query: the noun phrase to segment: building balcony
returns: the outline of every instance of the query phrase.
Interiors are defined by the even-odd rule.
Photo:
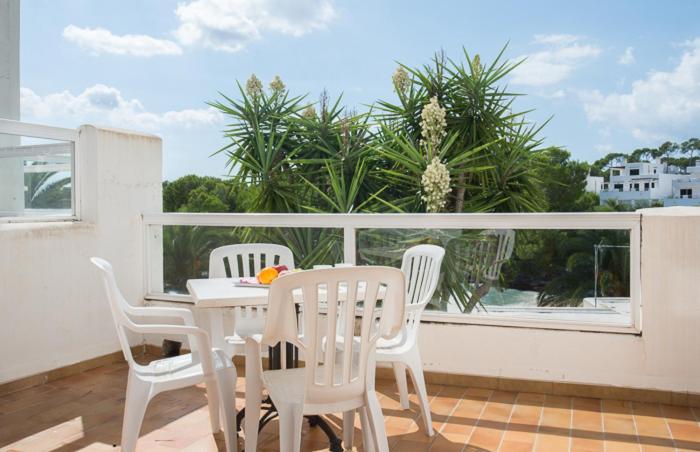
[[[687,207],[645,209],[630,213],[512,214],[184,214],[162,213],[161,139],[149,135],[87,126],[72,131],[0,120],[0,168],[15,176],[35,173],[24,169],[51,156],[31,156],[20,136],[69,142],[67,192],[58,193],[67,206],[58,209],[28,208],[23,186],[0,185],[0,199],[8,199],[0,223],[0,272],[3,290],[0,383],[0,448],[34,450],[109,448],[119,443],[126,373],[108,304],[89,258],[97,255],[112,262],[120,288],[130,303],[147,306],[188,307],[205,328],[206,317],[194,307],[184,284],[189,278],[207,278],[206,256],[216,246],[252,238],[290,245],[301,268],[334,263],[397,265],[404,250],[415,241],[438,243],[448,251],[442,275],[446,290],[437,295],[424,315],[418,342],[428,385],[436,437],[425,436],[414,398],[408,410],[401,410],[390,370],[379,368],[377,382],[392,450],[465,450],[465,444],[480,450],[575,450],[585,448],[645,447],[700,448],[700,360],[700,310],[696,286],[700,248],[700,211]],[[210,435],[205,392],[200,386],[190,390],[159,395],[146,413],[138,449],[216,450],[224,438]],[[163,337],[146,334],[128,338],[145,361],[159,355]],[[317,429],[305,427],[303,451],[327,448]],[[259,450],[278,450],[277,425],[266,426]],[[246,380],[239,377],[237,406],[241,409]],[[329,415],[330,424],[339,431],[342,418]],[[13,154],[2,159],[3,149],[11,147]],[[533,252],[544,242],[548,252]]]
[[[639,191],[629,190],[621,191],[619,190],[610,189],[599,192],[601,204],[610,199],[622,202],[639,201],[650,201],[663,198],[662,197],[658,190],[654,189],[648,190],[640,190]]]

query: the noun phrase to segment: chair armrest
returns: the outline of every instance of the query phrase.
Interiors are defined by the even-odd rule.
[[[136,333],[149,334],[162,334],[185,335],[192,337],[196,346],[191,348],[193,355],[198,351],[198,355],[201,361],[204,374],[208,375],[212,374],[214,370],[212,358],[212,349],[208,332],[201,328],[194,326],[179,325],[157,324],[141,325],[132,323],[127,327]]]
[[[261,349],[262,345],[260,341],[253,336],[250,336],[245,339],[245,370],[246,382],[251,381],[247,378],[258,380],[262,380],[263,369],[262,366],[262,356]]]
[[[130,315],[142,317],[173,317],[183,319],[184,325],[191,326],[196,326],[192,312],[188,309],[183,308],[165,307],[138,307],[130,306],[127,311]]]

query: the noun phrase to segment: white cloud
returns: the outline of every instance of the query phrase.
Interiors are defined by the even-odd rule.
[[[154,38],[150,36],[129,34],[118,36],[103,28],[83,28],[73,25],[69,25],[63,31],[63,38],[97,55],[105,53],[120,55],[128,55],[142,57],[150,57],[156,55],[178,55],[182,53],[182,49],[175,42]]]
[[[221,114],[214,108],[176,110],[162,113],[148,112],[138,99],[125,99],[117,88],[98,84],[85,89],[82,93],[75,95],[67,91],[59,92],[41,96],[28,88],[21,88],[21,105],[23,118],[30,118],[34,120],[45,120],[49,119],[63,123],[91,123],[144,130],[155,131],[168,127],[188,128],[218,124],[221,120]]]
[[[599,153],[606,154],[612,152],[614,148],[613,145],[609,144],[599,144],[594,146],[595,150],[599,152]]]
[[[685,49],[677,66],[669,71],[655,71],[648,74],[646,78],[634,81],[629,92],[604,95],[598,91],[585,92],[580,95],[589,121],[601,123],[623,129],[639,140],[648,141],[659,141],[675,137],[683,138],[692,133],[697,133],[697,126],[700,122],[700,37],[685,43]]]
[[[537,95],[544,98],[553,99],[562,99],[566,97],[567,93],[567,91],[563,89],[559,89],[552,92],[543,91],[535,94]]]
[[[589,60],[598,56],[601,51],[599,47],[582,43],[583,38],[578,36],[562,34],[536,35],[534,43],[549,46],[547,50],[517,57],[518,61],[524,58],[527,59],[512,72],[512,82],[516,84],[541,87],[556,84],[571,76],[574,70]]]
[[[228,52],[240,51],[249,43],[262,37],[269,32],[298,37],[319,29],[323,29],[337,16],[333,0],[189,0],[179,4],[174,11],[180,23],[177,29],[171,31],[174,38],[183,46],[200,46]],[[63,32],[64,38],[96,54],[107,53],[138,56],[169,55],[177,55],[182,53],[181,47],[173,41],[154,38],[147,35],[128,35],[118,36],[103,28],[81,28],[70,24]]]
[[[627,47],[624,52],[620,57],[618,60],[618,64],[625,65],[629,65],[634,64],[636,60],[634,54],[634,48],[632,47]]]
[[[268,31],[298,37],[318,29],[323,29],[337,15],[332,0],[194,0],[179,5],[175,11],[181,24],[174,34],[183,45],[201,45],[218,50],[233,52],[241,50],[250,42],[260,38]]]
[[[550,44],[564,46],[573,44],[582,39],[582,37],[580,36],[568,34],[538,34],[534,36],[534,42],[538,44]]]

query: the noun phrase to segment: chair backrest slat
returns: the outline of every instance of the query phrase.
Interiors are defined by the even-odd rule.
[[[434,245],[418,245],[408,249],[404,254],[401,268],[407,279],[407,302],[411,304],[422,303],[428,303],[436,288],[439,280],[441,263],[445,253],[444,248]]]
[[[401,330],[405,300],[405,278],[400,270],[388,267],[367,266],[363,267],[337,268],[294,273],[279,278],[273,282],[270,289],[267,320],[262,339],[265,344],[274,345],[282,341],[287,341],[301,347],[306,358],[306,403],[330,403],[344,397],[350,398],[359,397],[364,393],[367,383],[368,364],[379,337],[392,338]],[[300,338],[294,306],[295,301],[302,301],[303,307],[304,336]],[[361,329],[357,349],[352,349],[355,315],[361,309],[362,314]],[[294,293],[301,291],[301,300],[295,300]],[[325,350],[320,353],[325,337]],[[343,347],[338,345],[342,337]]]
[[[262,243],[252,243],[248,244],[237,244],[222,246],[211,251],[209,261],[209,278],[248,278],[256,276],[262,268],[275,265],[286,265],[289,270],[294,269],[294,259],[292,251],[288,248],[281,245]],[[244,308],[234,308],[238,326],[250,329],[254,331],[260,331],[264,325],[264,307],[248,307]]]
[[[487,230],[482,232],[482,235],[492,237],[494,241],[493,245],[495,249],[492,253],[484,252],[483,255],[488,257],[490,260],[485,267],[483,276],[485,280],[492,281],[497,281],[500,277],[501,269],[504,263],[512,256],[515,240],[515,231],[511,229],[500,229],[498,230]]]
[[[261,243],[253,243],[249,244],[238,244],[223,246],[212,250],[209,261],[209,278],[244,277],[254,277],[262,268],[275,265],[286,265],[289,270],[294,269],[294,257],[290,249],[281,245]]]

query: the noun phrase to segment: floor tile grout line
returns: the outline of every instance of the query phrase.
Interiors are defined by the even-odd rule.
[[[570,452],[572,448],[572,444],[573,424],[574,411],[573,408],[573,397],[569,397],[569,415],[570,419],[569,422],[568,443],[568,451]]]
[[[628,403],[634,429],[635,435],[640,452],[644,452],[640,441],[638,428],[637,426],[636,417],[634,413],[634,407],[632,403],[633,402],[628,401],[624,402],[623,400],[624,403]]]
[[[430,449],[432,448],[438,435],[436,434],[442,433],[443,430],[456,410],[463,400],[466,393],[467,388],[464,388],[460,397],[460,398],[447,416],[445,420],[441,425],[439,430],[434,433],[436,433],[435,437],[431,439],[430,445]]]
[[[437,433],[441,433],[445,427],[449,422],[450,419],[462,401],[466,392],[466,388],[464,388],[460,397],[460,398],[450,412],[446,417],[445,420],[440,427]]]
[[[599,399],[600,422],[601,423],[600,428],[600,429],[602,433],[603,441],[603,452],[606,452],[607,448],[607,443],[606,439],[607,435],[605,429],[605,419],[604,417],[605,415],[603,407],[603,400]]]
[[[678,447],[675,438],[668,422],[668,419],[662,405],[658,404],[657,405],[662,416],[671,440],[675,451],[678,451]]]
[[[521,395],[521,393],[518,393],[515,399],[511,405],[511,409],[504,429],[501,436],[498,447],[497,446],[496,451],[499,451],[501,448],[511,420],[514,412],[517,405],[517,402]]]
[[[431,403],[446,389],[447,385],[441,385],[439,391],[428,400],[428,404],[429,410],[431,414],[431,423],[432,421],[432,410],[430,407]],[[422,412],[419,411],[416,417],[412,419],[416,424],[420,431],[421,428],[421,423],[424,423],[422,416]],[[412,426],[409,425],[404,432],[405,435]],[[431,445],[435,438],[434,437],[430,439],[429,444]]]
[[[695,411],[695,407],[688,406],[690,407],[687,408],[689,408],[695,420],[697,425],[700,426],[700,419]]]
[[[537,449],[537,445],[540,435],[539,435],[541,427],[543,417],[546,398],[548,396],[544,395],[542,399],[542,405],[540,408],[540,412],[538,420],[537,427],[535,434],[535,439],[531,451],[535,451]]]
[[[464,452],[470,441],[486,409],[486,408],[490,402],[495,390],[491,390],[491,392],[488,397],[483,406],[469,435],[465,441],[465,443],[462,448],[460,452]]]
[[[667,432],[669,436],[668,437],[672,443],[674,447],[673,448],[674,452],[678,450],[675,443],[672,433],[668,424],[665,416],[659,404],[655,404],[659,408],[659,412],[664,421],[664,424],[666,427]],[[638,430],[636,426],[637,409],[635,407],[635,403],[630,402],[632,406],[633,416],[635,424],[635,428],[637,429],[637,438],[641,449],[641,439]],[[658,417],[654,416],[655,420]]]

